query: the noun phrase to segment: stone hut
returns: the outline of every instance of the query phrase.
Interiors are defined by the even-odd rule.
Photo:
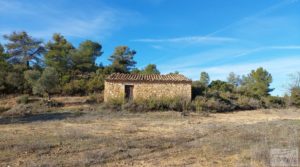
[[[191,100],[191,89],[192,81],[184,76],[180,74],[170,74],[166,75],[152,74],[128,74],[114,73],[107,77],[105,81],[104,101],[106,102],[112,99],[132,100],[141,99],[146,99],[159,98],[157,99],[165,98],[163,99],[170,98],[180,98],[185,99],[189,101]]]

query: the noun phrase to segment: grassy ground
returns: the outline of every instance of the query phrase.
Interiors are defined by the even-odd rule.
[[[272,148],[300,148],[300,111],[295,109],[277,110],[265,110],[249,111],[221,114],[211,114],[207,116],[195,113],[183,118],[179,112],[132,113],[124,112],[111,112],[103,110],[100,106],[90,106],[80,105],[75,107],[70,104],[62,108],[57,108],[56,111],[23,118],[9,118],[14,120],[6,120],[0,117],[0,166],[128,166],[212,166],[216,167],[233,166],[243,167],[248,166],[269,166],[270,159],[268,151]]]

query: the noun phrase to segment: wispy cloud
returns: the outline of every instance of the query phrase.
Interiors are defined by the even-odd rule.
[[[233,56],[235,57],[239,57],[251,54],[257,52],[272,50],[300,50],[300,45],[281,45],[283,46],[277,45],[279,46],[270,46],[260,47],[252,49],[249,49],[242,52],[236,55]]]
[[[20,11],[22,5],[21,4],[21,3],[11,0],[13,1],[10,1],[0,0],[0,13],[6,12],[5,13],[9,12],[18,11],[16,12]]]
[[[111,33],[119,28],[124,25],[122,21],[121,22],[120,14],[117,12],[111,9],[112,10],[105,10],[101,12],[94,16],[88,17],[79,18],[73,17],[65,17],[63,23],[61,20],[57,20],[55,19],[47,23],[49,25],[47,26],[41,30],[37,30],[33,32],[33,35],[40,36],[44,37],[54,33],[57,32],[61,33],[66,36],[75,37],[90,38],[105,37],[111,34]],[[115,25],[120,24],[120,27],[119,27]]]
[[[258,53],[268,51],[282,50],[289,51],[300,50],[300,45],[276,45],[272,46],[265,46],[253,48],[218,48],[206,51],[201,51],[201,52],[189,55],[182,55],[176,56],[176,58],[169,59],[169,57],[162,57],[155,62],[153,63],[158,63],[168,61],[168,65],[164,63],[160,65],[162,69],[166,71],[171,70],[189,68],[202,66],[202,67],[206,66],[210,66],[213,64],[222,65],[226,59],[227,60],[234,60],[238,58],[247,57],[245,58],[250,57]],[[229,62],[227,61],[226,63],[230,63],[230,61]]]
[[[232,42],[237,40],[237,39],[226,37],[214,37],[196,36],[186,36],[184,37],[166,38],[143,38],[132,40],[132,42],[136,42],[153,43],[186,43],[190,44],[201,43],[206,43],[208,44],[217,43]]]
[[[68,37],[77,37],[95,39],[102,39],[110,35],[121,28],[128,25],[134,24],[139,21],[140,16],[138,13],[118,8],[112,8],[103,4],[104,5],[98,5],[97,11],[93,10],[83,9],[66,8],[59,2],[54,4],[50,3],[44,4],[45,3],[36,2],[39,4],[32,4],[17,0],[8,1],[0,0],[0,18],[11,19],[9,20],[15,24],[8,24],[10,23],[0,25],[0,32],[23,31],[23,30],[27,31],[34,36],[47,39],[52,36],[53,33],[59,32]],[[129,18],[135,18],[133,19],[127,19]]]
[[[235,72],[239,74],[246,74],[250,72],[250,71],[259,67],[263,67],[267,69],[278,76],[283,75],[287,75],[290,73],[295,72],[295,70],[300,70],[299,66],[300,62],[299,55],[295,56],[290,56],[282,58],[274,59],[266,61],[259,62],[253,63],[246,63],[232,64],[228,64],[221,66],[212,67],[204,68],[203,70],[207,71],[209,73],[214,74],[212,75],[222,78],[223,80],[225,75],[226,77],[231,71]]]
[[[282,1],[269,7],[262,10],[256,13],[246,17],[241,18],[241,19],[231,23],[221,28],[206,35],[207,37],[211,36],[215,36],[215,35],[223,32],[229,30],[233,29],[238,26],[244,25],[254,21],[261,17],[271,13],[279,9],[289,5],[293,4],[297,2],[299,2],[299,0],[282,0]]]

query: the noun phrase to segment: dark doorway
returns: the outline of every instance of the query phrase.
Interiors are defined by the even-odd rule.
[[[125,85],[125,99],[128,100],[132,100],[133,98],[133,90],[134,86],[132,85]]]

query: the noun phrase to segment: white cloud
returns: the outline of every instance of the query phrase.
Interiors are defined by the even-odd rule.
[[[186,43],[190,44],[199,43],[205,43],[209,44],[218,43],[231,42],[236,41],[236,39],[227,37],[214,37],[196,36],[188,36],[184,37],[166,38],[144,38],[132,40],[134,42],[154,43]]]
[[[118,13],[117,13],[113,11],[104,11],[100,13],[98,13],[98,15],[86,18],[66,17],[61,20],[61,19],[55,19],[47,23],[49,25],[47,26],[41,30],[37,30],[32,33],[35,36],[41,36],[43,37],[51,35],[54,33],[60,33],[66,36],[73,37],[89,37],[96,38],[101,36],[102,37],[109,35],[111,31],[115,31],[118,27],[116,25],[120,20]]]
[[[141,16],[137,13],[126,10],[109,7],[103,4],[95,7],[91,10],[87,7],[80,10],[80,6],[75,8],[66,8],[60,1],[56,3],[43,3],[37,2],[37,4],[32,4],[21,1],[6,1],[0,0],[0,18],[10,18],[11,23],[4,24],[0,25],[0,32],[23,31],[27,31],[32,35],[36,37],[49,39],[53,33],[60,33],[68,37],[78,37],[94,39],[102,39],[110,35],[121,28],[139,22]]]

